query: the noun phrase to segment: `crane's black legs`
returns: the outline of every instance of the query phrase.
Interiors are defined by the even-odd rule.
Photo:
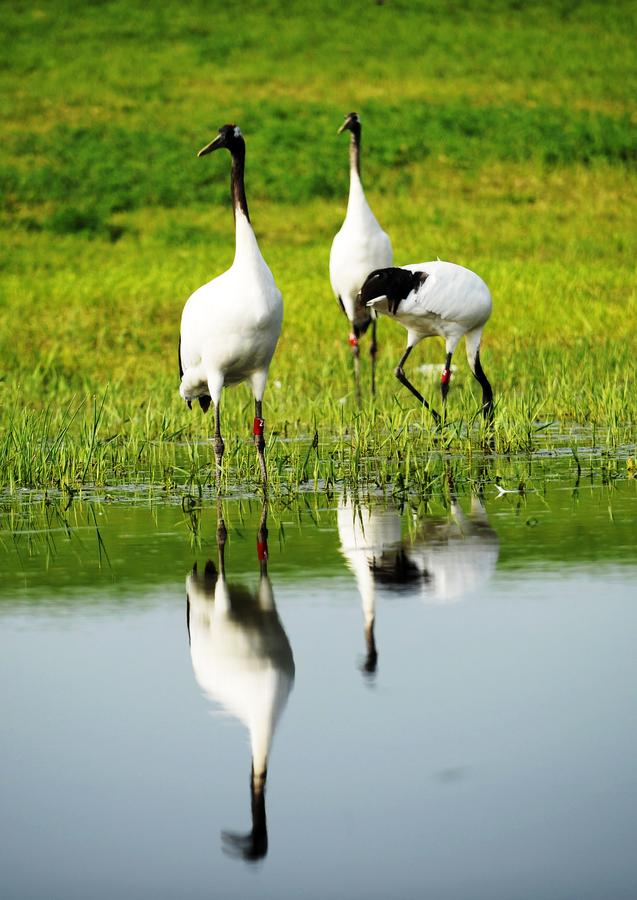
[[[267,484],[267,471],[264,452],[265,447],[264,428],[265,423],[262,417],[262,400],[255,400],[255,415],[253,429],[254,438],[259,460],[264,488]]]
[[[371,343],[370,348],[371,370],[371,389],[372,397],[374,397],[376,392],[375,373],[376,375],[376,358],[378,350],[377,337],[376,331],[377,325],[376,319],[374,318],[371,324]]]
[[[407,378],[403,370],[403,366],[413,348],[408,346],[400,360],[395,372],[395,376],[404,386],[408,388],[411,393],[430,411],[437,425],[440,423],[440,416],[427,402],[420,393],[411,383]]]
[[[222,459],[224,454],[225,446],[221,433],[220,424],[220,399],[215,405],[215,425],[214,446],[217,469],[217,484],[219,485],[221,473]]]
[[[494,408],[492,388],[482,368],[480,360],[479,349],[476,353],[474,363],[474,376],[481,386],[483,394],[483,404],[482,408],[485,421],[490,424],[493,422],[493,412]]]
[[[443,407],[443,411],[445,411],[447,395],[449,390],[451,375],[451,365],[452,353],[448,352],[446,357],[445,366],[441,376],[441,392]]]
[[[352,350],[354,365],[355,392],[358,405],[360,406],[361,402],[360,375],[360,351],[358,338],[354,331],[349,334],[348,342]]]
[[[216,537],[218,552],[219,573],[221,577],[225,577],[225,548],[227,537],[227,531],[223,515],[223,510],[221,500],[219,497],[217,500],[217,522]]]
[[[361,394],[360,371],[360,356],[359,339],[355,329],[349,335],[348,342],[352,350],[354,366],[355,391],[358,404],[360,407],[362,398]],[[377,324],[375,318],[371,324],[372,334],[370,348],[371,372],[371,392],[373,398],[376,392],[376,359],[378,348],[376,333]]]
[[[264,500],[257,536],[257,556],[259,561],[261,577],[267,577],[268,549],[268,540],[267,517],[268,509],[267,500]]]

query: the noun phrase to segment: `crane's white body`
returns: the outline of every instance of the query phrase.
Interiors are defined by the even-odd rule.
[[[332,244],[329,265],[331,285],[336,298],[340,298],[349,321],[353,324],[356,319],[356,297],[363,283],[371,271],[392,265],[393,253],[390,239],[380,226],[366,200],[360,177],[355,167],[351,167],[349,195],[346,216],[341,228],[335,236]]]
[[[390,315],[397,320],[407,329],[408,335],[407,347],[412,347],[428,336],[438,335],[444,338],[447,352],[454,352],[462,336],[466,335],[467,356],[472,368],[483,328],[490,316],[492,308],[491,294],[485,282],[473,271],[451,262],[437,260],[406,265],[400,268],[413,272],[423,272],[428,276],[420,286],[402,299],[395,313],[390,313],[387,296],[377,297],[367,305],[381,314]]]
[[[218,405],[223,386],[249,380],[256,400],[262,400],[270,364],[280,334],[283,314],[282,296],[261,253],[251,224],[238,206],[235,211],[236,247],[234,261],[229,269],[195,291],[186,302],[181,318],[181,361],[183,372],[180,388],[181,397],[188,402],[207,394]]]
[[[190,607],[189,622],[191,659],[196,680],[205,694],[242,722],[249,730],[254,776],[263,777],[267,769],[267,760],[276,725],[284,708],[293,685],[295,670],[291,647],[275,608],[270,582],[266,575],[262,577],[255,597],[244,587],[229,586],[221,574],[213,588],[207,587],[200,575],[188,575],[186,586]]]

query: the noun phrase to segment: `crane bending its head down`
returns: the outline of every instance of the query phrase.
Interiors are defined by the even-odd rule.
[[[396,319],[408,330],[407,347],[395,371],[395,376],[430,411],[437,422],[440,418],[406,376],[403,369],[404,364],[414,346],[427,336],[439,335],[445,339],[446,358],[441,377],[441,391],[443,406],[446,402],[451,376],[451,358],[460,340],[465,335],[467,357],[472,373],[482,387],[483,413],[489,423],[493,417],[493,391],[481,365],[479,349],[482,331],[491,313],[492,301],[488,287],[475,272],[453,263],[438,260],[401,267],[390,267],[373,271],[369,274],[358,295],[357,304]]]

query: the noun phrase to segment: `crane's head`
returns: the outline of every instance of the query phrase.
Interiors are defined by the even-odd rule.
[[[381,309],[382,301],[387,300],[387,309],[391,314],[395,314],[401,301],[407,297],[411,292],[419,287],[427,277],[426,273],[420,272],[414,272],[398,267],[390,267],[382,269],[375,270],[368,275],[357,297],[357,305],[373,307],[379,306],[379,311],[385,311]]]
[[[350,131],[355,135],[360,135],[361,127],[360,118],[356,112],[350,112],[346,116],[344,121],[337,133],[339,134],[346,130]]]
[[[236,125],[232,124],[227,124],[220,127],[216,137],[198,152],[199,157],[206,155],[218,149],[225,148],[232,153],[246,147],[240,128]]]

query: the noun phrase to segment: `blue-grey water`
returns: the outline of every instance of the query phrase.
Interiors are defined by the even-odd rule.
[[[269,510],[267,560],[259,503],[228,503],[223,507],[227,536],[220,561],[214,501],[190,516],[177,506],[90,502],[52,512],[6,506],[1,518],[0,651],[0,894],[7,900],[34,898],[382,898],[632,898],[637,896],[637,653],[637,483],[626,479],[611,486],[595,482],[577,489],[558,481],[539,494],[497,496],[496,488],[452,502],[358,507],[337,496]]]

